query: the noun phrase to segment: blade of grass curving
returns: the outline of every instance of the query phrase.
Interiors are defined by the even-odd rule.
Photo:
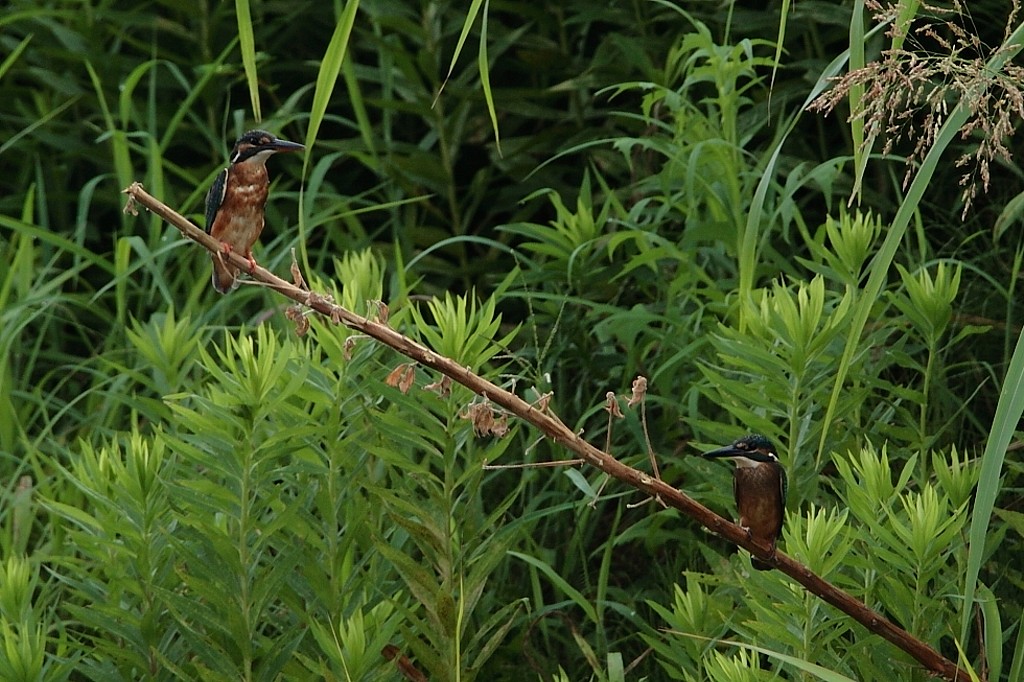
[[[256,68],[255,42],[249,0],[236,0],[235,4],[238,29],[238,36],[241,55],[253,111],[254,121],[258,123],[262,120],[257,69]]]
[[[1008,679],[1015,680],[1024,679],[1024,618],[1020,618],[1015,625],[1018,633]]]
[[[893,38],[892,46],[894,50],[901,50],[909,30],[910,24],[916,15],[921,5],[921,0],[901,0],[898,4],[898,9]]]
[[[317,77],[316,87],[310,109],[309,124],[304,142],[307,148],[306,159],[303,174],[309,162],[309,150],[315,143],[319,129],[323,121],[346,54],[349,39],[354,23],[355,16],[359,6],[359,0],[349,0],[339,16],[330,42],[324,54]]]
[[[874,140],[866,146],[864,136],[864,121],[862,117],[852,116],[850,122],[855,174],[854,185],[851,194],[851,201],[859,196],[864,174]],[[855,0],[850,23],[849,39],[850,45],[850,70],[855,71],[865,67],[864,0]],[[860,112],[865,86],[859,83],[851,86],[849,92],[849,103],[851,112]]]
[[[770,649],[757,646],[730,642],[739,647],[758,652],[787,664],[798,670],[805,672],[824,682],[853,682],[853,679],[848,677],[837,671],[828,669],[816,663]]]
[[[309,122],[304,143],[306,148],[303,169],[303,178],[307,173],[311,156],[311,149],[315,144],[320,127],[325,117],[344,60],[356,13],[359,7],[359,0],[349,0],[339,16],[329,44],[324,54],[317,77],[316,85],[310,110]],[[299,241],[302,260],[305,269],[309,269],[308,255],[306,249],[305,221],[299,220]],[[304,215],[304,192],[300,192],[300,216]]]
[[[173,139],[183,119],[193,111],[193,103],[205,91],[208,84],[215,76],[231,51],[235,48],[237,39],[232,39],[229,43],[206,68],[199,70],[200,78],[190,85],[183,75],[178,78],[186,91],[184,99],[161,130],[160,153],[166,152]],[[177,75],[180,71],[175,64],[171,70]]]
[[[128,297],[129,275],[131,267],[131,257],[132,253],[130,237],[122,237],[117,240],[115,248],[113,263],[115,270],[113,281],[115,285],[115,307],[117,324],[122,329],[128,327]]]
[[[85,65],[96,94],[97,101],[100,106],[106,128],[106,134],[110,140],[116,178],[119,186],[125,186],[125,183],[130,183],[134,174],[127,137],[117,124],[111,109],[108,103],[100,77],[90,61],[86,60]],[[127,224],[128,216],[123,216],[121,220]]]
[[[1003,630],[999,608],[999,603],[992,591],[983,583],[979,587],[981,597],[979,603],[983,616],[985,659],[988,666],[988,680],[1002,680],[1003,654]]]
[[[772,66],[768,96],[768,115],[770,118],[771,112],[771,98],[774,87],[776,77],[782,55],[790,6],[790,0],[783,0],[780,10],[780,18],[776,41],[776,47],[774,56],[772,62]]]
[[[418,253],[404,268],[412,273],[413,269],[419,261],[427,257],[435,251],[442,250],[453,244],[470,243],[481,244],[490,248],[507,253],[511,255],[516,255],[515,250],[507,245],[492,239],[467,235],[458,235],[460,236],[450,237],[432,244]]]
[[[342,62],[342,72],[349,98],[349,103],[353,110],[353,114],[358,126],[360,136],[366,149],[374,159],[375,163],[379,163],[373,125],[370,119],[355,70],[351,62]]]
[[[449,68],[432,104],[433,107],[454,71],[455,66],[478,14],[485,0],[473,0],[470,6],[454,51],[450,63]]]
[[[866,143],[864,137],[864,118],[857,117],[850,120],[855,162],[855,176],[853,189],[851,193],[851,202],[859,197],[864,174],[875,138],[873,135]],[[855,0],[850,28],[851,70],[857,70],[865,65],[863,25],[864,27],[864,0]],[[902,48],[910,23],[916,15],[920,5],[920,0],[901,0],[893,32],[892,49],[898,50]],[[849,95],[851,112],[859,112],[865,89],[862,84],[855,84],[850,87]]]
[[[148,135],[144,141],[148,159],[148,170],[147,183],[162,196],[166,195],[164,156],[155,135]],[[161,241],[164,227],[159,220],[158,216],[151,216],[148,236],[149,244],[155,248]]]
[[[1008,367],[987,442],[984,450],[969,534],[969,546],[961,627],[961,643],[966,648],[971,628],[975,593],[986,541],[987,531],[996,499],[1000,489],[1000,477],[1008,447],[1024,410],[1024,333],[1019,338]]]
[[[32,223],[28,223],[0,214],[0,228],[6,228],[53,247],[58,250],[74,256],[85,265],[96,267],[112,277],[115,273],[115,268],[113,264],[97,253],[51,230]]]
[[[534,567],[549,579],[554,587],[582,610],[590,622],[600,624],[598,612],[595,607],[580,591],[575,588],[548,563],[524,553],[509,550],[508,555],[519,559]]]
[[[499,129],[489,75],[487,28],[488,21],[489,0],[485,0],[484,5],[479,49],[478,54],[478,67],[484,96],[495,138],[497,154],[500,158],[502,154]]]
[[[23,39],[0,64],[0,79],[2,79],[4,75],[17,60],[33,38],[33,34],[30,34]]]
[[[32,123],[3,141],[0,145],[0,154],[16,146],[21,139],[31,134],[37,129],[45,127],[53,120],[57,118],[66,110],[75,104],[81,99],[82,95],[75,95],[48,112],[33,120]]]

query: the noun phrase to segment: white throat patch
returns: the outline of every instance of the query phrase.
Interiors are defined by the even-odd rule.
[[[246,159],[243,163],[252,163],[256,165],[265,165],[266,160],[275,153],[275,150],[269,149],[261,151]],[[234,159],[231,159],[233,163],[238,162]]]

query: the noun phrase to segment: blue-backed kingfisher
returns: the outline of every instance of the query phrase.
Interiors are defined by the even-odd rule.
[[[780,463],[774,445],[762,435],[749,435],[736,441],[731,445],[703,454],[708,458],[732,458],[735,463],[733,490],[739,518],[738,524],[745,529],[750,538],[772,547],[771,559],[775,554],[775,546],[782,529],[788,485],[786,474]],[[769,570],[774,567],[769,563],[752,557],[752,566],[759,570]]]
[[[264,228],[264,212],[269,186],[269,176],[265,163],[274,153],[295,151],[305,149],[302,144],[282,140],[263,130],[251,130],[242,135],[236,142],[231,152],[230,163],[217,177],[206,197],[206,231],[222,243],[223,253],[238,252],[250,262],[250,272],[255,270],[256,262],[252,255],[252,248]],[[213,287],[223,295],[238,286],[239,268],[230,264],[218,253],[213,255]]]

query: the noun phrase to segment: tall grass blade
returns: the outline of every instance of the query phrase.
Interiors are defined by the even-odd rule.
[[[487,43],[488,39],[487,28],[487,21],[489,5],[489,0],[484,3],[480,42],[478,54],[478,65],[484,97],[495,137],[498,155],[502,156],[500,138],[500,134],[489,74],[489,67]]]
[[[262,121],[262,115],[260,102],[258,74],[256,69],[255,42],[249,0],[235,0],[239,43],[243,65],[250,96],[254,120],[258,122]]]

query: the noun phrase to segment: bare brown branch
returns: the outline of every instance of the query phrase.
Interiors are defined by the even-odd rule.
[[[341,323],[381,342],[425,367],[437,371],[540,430],[547,438],[573,452],[586,463],[682,512],[712,532],[741,547],[763,561],[770,563],[815,594],[909,654],[933,675],[949,680],[965,681],[970,679],[967,673],[926,643],[916,638],[858,600],[815,574],[808,568],[780,552],[750,539],[746,530],[715,513],[683,493],[652,476],[623,464],[610,455],[587,442],[548,410],[536,408],[518,396],[501,388],[450,359],[436,353],[385,325],[371,321],[333,303],[328,297],[301,289],[259,266],[251,275],[266,286],[323,315],[326,320]],[[128,211],[134,201],[161,216],[189,238],[200,243],[212,253],[222,252],[218,242],[182,216],[147,193],[140,183],[135,183],[123,191],[130,196]],[[223,256],[246,272],[250,264],[238,253],[232,252]]]

